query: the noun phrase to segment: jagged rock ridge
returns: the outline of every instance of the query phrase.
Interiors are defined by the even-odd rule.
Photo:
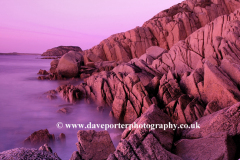
[[[236,0],[186,0],[181,3],[174,6],[166,10],[161,12],[155,16],[151,19],[144,23],[142,27],[138,27],[129,31],[116,34],[111,36],[92,48],[84,51],[85,63],[89,61],[95,62],[103,60],[104,61],[122,61],[127,62],[133,58],[138,58],[145,53],[146,49],[152,46],[159,46],[165,49],[169,49],[176,43],[181,40],[183,40],[192,33],[198,29],[204,26],[208,23],[212,21],[219,16],[232,13],[236,9],[240,7],[240,2]]]

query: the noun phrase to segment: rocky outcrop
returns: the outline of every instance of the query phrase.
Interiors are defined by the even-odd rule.
[[[114,152],[115,149],[110,137],[110,136],[107,131],[101,131],[97,132],[93,130],[89,130],[85,131],[83,130],[79,130],[77,134],[78,140],[78,142],[76,143],[78,151],[74,152],[71,157],[70,160],[75,160],[79,159],[79,160],[83,159],[84,160],[88,159],[97,160],[102,160],[107,159],[108,155]]]
[[[133,123],[132,124],[131,129],[127,128],[122,134],[122,138],[116,149],[116,150],[113,154],[109,155],[108,160],[127,159],[141,159],[139,160],[146,159],[177,159],[181,160],[181,158],[171,153],[172,146],[174,133],[173,129],[168,129],[164,130],[163,128],[156,128],[156,126],[152,127],[138,128],[134,128],[134,124],[136,126],[144,125],[147,126],[147,125],[151,126],[157,124],[167,124],[171,122],[170,117],[161,110],[155,105],[151,105],[144,114]]]
[[[30,144],[35,145],[47,143],[53,142],[55,141],[55,137],[54,135],[49,133],[50,132],[46,129],[44,130],[40,130],[33,133],[27,138],[24,141],[25,144]]]
[[[238,87],[239,81],[237,76],[239,71],[238,66],[240,60],[238,56],[239,51],[238,48],[239,42],[238,37],[239,33],[239,9],[233,13],[219,17],[212,22],[201,28],[192,34],[185,40],[177,43],[168,51],[155,46],[148,49],[145,54],[139,58],[135,58],[126,63],[104,62],[87,63],[89,67],[97,67],[101,64],[110,64],[110,68],[106,67],[101,70],[92,72],[92,76],[86,79],[85,82],[75,87],[86,97],[94,101],[100,105],[107,105],[112,106],[112,115],[116,118],[124,121],[130,123],[143,114],[146,109],[152,104],[162,104],[168,114],[174,123],[191,123],[203,116],[208,114],[215,110],[216,111],[234,104],[239,101],[240,93]],[[212,102],[216,102],[216,108],[212,105],[207,105]],[[228,66],[231,62],[233,71]],[[69,89],[63,92],[68,94]],[[68,98],[73,96],[65,96]]]
[[[72,51],[81,52],[82,50],[80,47],[76,46],[60,46],[50,49],[47,50],[47,51],[42,54],[42,56],[62,56],[66,53],[70,51]]]
[[[43,144],[45,143],[49,143],[47,144],[55,142],[55,135],[54,134],[50,134],[48,130],[46,129],[44,130],[35,131],[34,133],[33,133],[28,137],[24,140],[24,144],[33,146],[38,145],[42,145],[44,146],[40,147],[40,150],[49,150],[48,145]],[[61,133],[56,139],[56,140],[63,141],[61,142],[65,141],[66,137],[64,133]]]
[[[130,30],[126,32],[115,34],[104,40],[98,45],[88,50],[84,51],[85,58],[85,62],[91,61],[94,62],[103,60],[104,61],[122,61],[127,62],[134,58],[138,58],[145,53],[146,49],[152,46],[159,46],[165,49],[170,49],[173,45],[179,41],[187,38],[191,34],[207,24],[212,21],[219,16],[232,13],[236,9],[240,7],[239,1],[235,0],[187,0],[159,13],[149,20],[142,25],[144,26]]]
[[[47,159],[56,160],[62,160],[58,157],[57,153],[52,153],[52,149],[46,144],[43,145],[45,146],[41,146],[37,151],[37,149],[23,148],[17,148],[1,152],[0,153],[0,159],[5,160],[16,159],[20,159],[37,160]]]
[[[96,102],[100,107],[109,106],[113,107],[110,115],[126,123],[141,124],[166,124],[170,122],[179,125],[183,124],[188,125],[187,129],[177,128],[173,130],[158,130],[140,129],[124,130],[122,138],[115,152],[108,157],[108,159],[202,159],[236,159],[240,158],[236,151],[240,149],[239,105],[240,97],[239,87],[240,83],[240,43],[239,39],[240,33],[240,9],[234,10],[239,7],[239,1],[229,0],[188,0],[160,13],[142,26],[130,31],[112,36],[91,49],[83,52],[84,64],[78,73],[85,78],[84,82],[76,86],[62,86],[57,89],[61,96],[72,103],[82,98]],[[96,155],[82,144],[79,139],[78,152],[74,152],[72,159],[80,159],[83,155],[87,157]],[[194,123],[199,124],[201,128],[188,128]],[[157,45],[162,47],[153,46]]]

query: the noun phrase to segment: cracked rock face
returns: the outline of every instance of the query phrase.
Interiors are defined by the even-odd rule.
[[[16,148],[9,150],[1,152],[0,153],[0,159],[4,160],[15,159],[20,159],[37,160],[47,159],[56,160],[61,160],[56,153],[52,153],[52,151],[50,147],[49,148],[47,144],[44,144],[44,146],[42,146],[37,150],[38,149],[28,148]]]
[[[159,13],[149,20],[144,23],[142,27],[137,27],[133,29],[126,32],[115,34],[104,40],[98,45],[88,50],[84,50],[85,59],[85,63],[89,61],[95,62],[103,60],[104,61],[122,61],[127,62],[134,58],[138,58],[145,53],[146,49],[152,46],[158,46],[165,49],[169,49],[175,44],[179,41],[187,38],[187,37],[219,16],[232,13],[236,9],[240,7],[239,1],[235,0],[205,0],[201,1],[191,0],[187,0]]]
[[[195,122],[198,122],[201,128],[199,129],[187,129],[183,131],[182,137],[185,138],[199,138],[208,136],[210,134],[220,132],[227,132],[229,136],[239,135],[240,133],[240,103],[233,104],[235,105],[223,109],[201,118]]]
[[[73,154],[70,160],[82,159],[86,160],[87,159],[98,160],[102,160],[107,159],[108,155],[114,152],[115,150],[115,148],[111,140],[109,133],[106,131],[101,131],[97,132],[93,130],[89,130],[85,131],[83,130],[79,130],[77,134],[78,140],[78,142],[76,143],[78,151],[73,153]]]
[[[234,142],[233,138],[230,136],[225,132],[219,132],[217,133],[208,135],[208,136],[202,138],[196,139],[182,139],[175,143],[175,149],[174,153],[179,156],[183,158],[184,160],[199,159],[222,159],[226,160],[235,159],[236,148],[236,144]]]
[[[173,129],[168,129],[164,130],[163,128],[154,129],[148,128],[132,128],[131,131],[128,127],[122,134],[122,138],[116,149],[116,151],[108,157],[108,160],[121,159],[181,159],[181,158],[171,153],[172,145],[174,133]],[[151,105],[143,115],[139,118],[134,121],[133,125],[135,124],[139,125],[164,124],[171,122],[170,117],[161,110],[155,105]]]

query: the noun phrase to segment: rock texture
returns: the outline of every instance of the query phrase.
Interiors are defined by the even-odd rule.
[[[221,132],[214,134],[210,134],[210,135],[203,138],[195,139],[182,139],[174,144],[176,145],[175,154],[181,157],[185,160],[199,159],[203,160],[210,159],[214,159],[231,160],[235,159],[236,148],[236,144],[234,142],[233,138],[228,135],[228,134],[224,132],[222,133]]]
[[[26,160],[24,159],[31,160],[41,160],[46,159],[57,160],[61,160],[56,153],[52,153],[52,151],[50,147],[48,147],[48,150],[44,149],[42,149],[48,145],[46,143],[45,145],[39,148],[39,150],[35,149],[25,148],[17,148],[1,152],[0,153],[0,159],[5,160],[19,159]]]
[[[158,128],[152,131],[150,128],[134,128],[130,131],[128,127],[122,134],[122,138],[116,149],[116,151],[108,157],[108,160],[123,159],[178,159],[180,160],[181,158],[171,153],[172,146],[174,133],[173,129],[169,129],[163,130],[162,128]],[[144,114],[133,123],[138,125],[143,124],[147,125],[158,124],[167,124],[171,121],[170,117],[161,110],[155,105],[151,105]]]
[[[107,131],[101,131],[97,132],[93,130],[89,130],[85,131],[83,130],[79,130],[77,134],[78,140],[78,142],[76,143],[78,151],[74,152],[71,157],[70,160],[82,159],[86,160],[87,159],[98,160],[102,160],[107,159],[108,155],[114,152],[115,149],[111,140],[110,136]]]
[[[201,127],[200,129],[187,129],[183,131],[183,133],[182,137],[185,138],[200,138],[205,137],[211,134],[219,132],[227,132],[228,135],[232,136],[239,135],[240,133],[240,103],[237,103],[233,105],[233,106],[225,108],[219,111],[213,113],[204,117],[203,117],[195,122],[198,122]]]
[[[80,47],[76,46],[60,46],[50,49],[47,50],[47,51],[42,54],[42,56],[62,56],[66,53],[70,51],[72,51],[81,52],[82,50]]]

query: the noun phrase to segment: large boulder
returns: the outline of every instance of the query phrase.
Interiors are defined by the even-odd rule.
[[[58,74],[68,78],[74,77],[78,76],[79,72],[79,69],[82,64],[83,66],[83,57],[81,53],[73,51],[70,51],[61,57],[61,59],[60,59],[56,70]]]
[[[97,132],[93,130],[86,130],[88,131],[83,130],[79,130],[77,134],[78,140],[78,142],[76,143],[78,151],[73,153],[71,160],[76,159],[82,159],[87,160],[85,159],[99,160],[103,160],[107,159],[108,156],[115,151],[115,148],[111,140],[109,133],[106,131],[101,131]]]

